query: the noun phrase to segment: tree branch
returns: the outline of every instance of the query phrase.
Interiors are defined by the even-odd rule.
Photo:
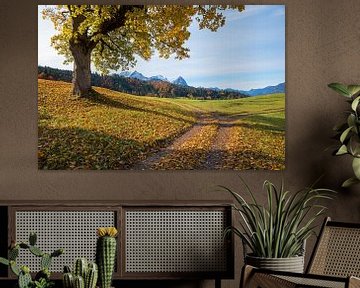
[[[117,11],[114,16],[107,20],[102,23],[99,30],[96,34],[102,34],[104,35],[114,30],[123,26],[124,26],[126,18],[125,17],[126,13],[134,11],[137,7],[137,9],[142,9],[146,6],[142,5],[120,5]]]
[[[100,39],[100,43],[101,43],[106,46],[112,51],[116,51],[117,50],[112,47],[102,39]],[[102,51],[101,52],[102,54]]]

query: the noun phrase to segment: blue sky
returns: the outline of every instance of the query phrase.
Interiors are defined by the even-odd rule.
[[[163,75],[171,81],[180,75],[192,86],[228,88],[247,90],[254,88],[260,88],[285,82],[285,5],[247,5],[242,13],[232,10],[224,11],[226,18],[226,24],[215,33],[208,30],[199,30],[195,20],[190,27],[191,37],[185,44],[190,50],[190,58],[182,60],[171,59],[161,59],[155,54],[149,62],[139,59],[137,65],[133,69],[142,73],[146,76]],[[72,69],[72,65],[63,65],[64,58],[58,54],[50,45],[50,38],[55,32],[53,25],[49,20],[42,20],[41,11],[45,6],[39,6],[38,29],[38,64],[58,68]]]

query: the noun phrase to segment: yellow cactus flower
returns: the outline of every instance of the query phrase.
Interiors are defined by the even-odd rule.
[[[116,237],[118,233],[117,229],[114,227],[99,227],[97,230],[97,236],[100,237],[108,236],[112,237]]]

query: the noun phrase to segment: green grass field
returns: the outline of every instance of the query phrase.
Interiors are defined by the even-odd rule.
[[[221,116],[226,116],[234,118],[241,118],[241,122],[245,122],[260,127],[265,125],[267,129],[277,131],[285,131],[285,94],[275,94],[230,100],[200,100],[178,99],[165,99],[172,103],[180,103],[192,106],[207,112],[215,113]]]
[[[285,94],[272,94],[270,95],[260,96],[244,98],[240,99],[224,100],[196,100],[180,98],[181,99],[163,99],[163,101],[168,101],[174,103],[180,103],[193,106],[206,111],[221,114],[221,115],[234,116],[241,114],[263,113],[267,113],[276,111],[280,111],[284,112],[284,108]]]
[[[227,148],[232,156],[224,162],[224,169],[284,169],[285,121],[285,94],[277,94],[232,100],[202,100],[158,98],[131,95],[102,88],[95,87],[95,92],[90,99],[73,99],[69,96],[72,87],[69,83],[46,80],[39,80],[38,93],[39,128],[38,155],[39,169],[130,169],[135,164],[145,159],[162,148],[166,147],[175,139],[187,131],[196,123],[198,114],[203,113],[220,117],[227,117],[235,124]],[[250,147],[255,154],[251,157],[256,160],[244,160],[247,156],[246,151]],[[259,158],[269,164],[256,165]],[[191,139],[192,147],[196,147],[196,139]],[[211,145],[203,145],[207,149],[211,149]],[[246,163],[238,166],[237,162]],[[256,146],[260,147],[258,152]],[[257,145],[252,142],[256,141]]]

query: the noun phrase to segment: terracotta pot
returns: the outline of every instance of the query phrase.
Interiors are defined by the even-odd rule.
[[[249,255],[246,255],[245,259],[245,263],[252,266],[264,269],[267,269],[277,271],[282,271],[302,273],[304,272],[304,256],[298,256],[286,258],[269,258],[257,257]]]

